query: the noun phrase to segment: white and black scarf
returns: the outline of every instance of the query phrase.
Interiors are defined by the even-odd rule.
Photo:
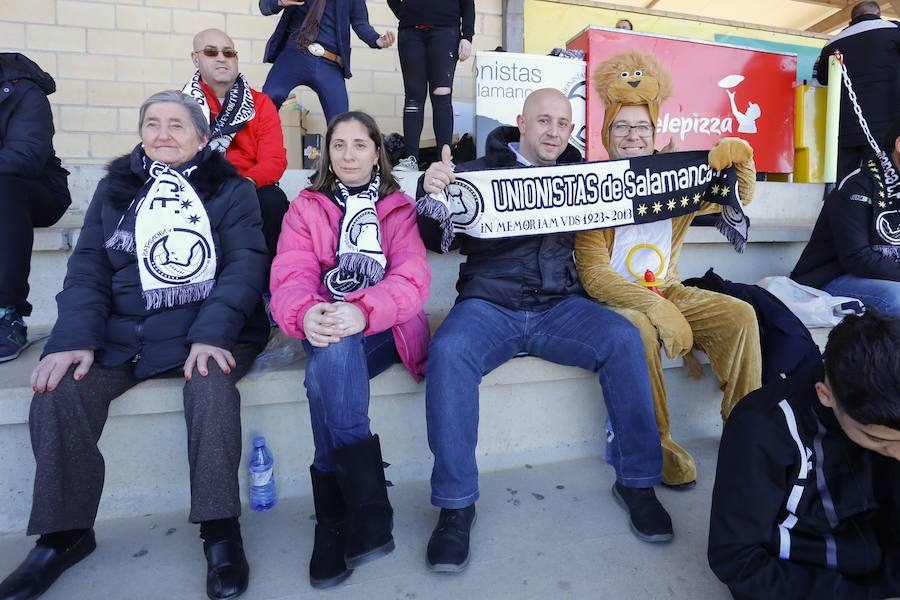
[[[704,201],[722,206],[716,226],[739,253],[744,250],[749,230],[749,221],[742,209],[735,167],[716,173],[708,164],[708,153],[703,151],[652,154],[648,156],[607,161],[472,171],[457,174],[454,183],[438,194],[427,194],[417,200],[417,214],[437,221],[442,230],[442,249],[446,252],[458,232],[478,239],[490,239],[581,231],[661,221],[692,213],[702,208]]]
[[[250,86],[244,75],[239,74],[234,84],[222,103],[221,109],[214,122],[211,122],[211,128],[209,145],[215,150],[224,153],[232,142],[235,136],[256,114]],[[211,110],[205,93],[201,85],[200,72],[196,70],[190,82],[183,88],[182,92],[196,100],[203,110],[208,120],[211,120]]]
[[[900,176],[891,158],[885,151],[881,150],[874,160],[870,160],[863,168],[868,168],[878,187],[872,199],[873,218],[871,226],[870,239],[879,241],[872,247],[877,251],[885,256],[900,260]]]
[[[387,265],[381,242],[381,228],[375,207],[379,199],[380,175],[375,173],[367,189],[352,195],[345,185],[337,179],[335,183],[335,200],[344,211],[340,226],[337,253],[337,265],[323,274],[323,282],[334,299],[340,301],[349,293],[374,285],[383,279]]]
[[[105,243],[105,247],[136,255],[142,293],[147,310],[184,304],[206,299],[214,286],[217,264],[216,249],[207,213],[203,203],[189,181],[191,175],[202,161],[204,152],[176,168],[149,159],[139,147],[132,154],[132,171],[147,178],[122,216],[115,231]]]

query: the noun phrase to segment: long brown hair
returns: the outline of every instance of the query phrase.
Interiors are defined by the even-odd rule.
[[[320,151],[318,167],[312,182],[307,189],[318,192],[327,193],[333,190],[337,178],[331,169],[331,160],[329,150],[334,131],[337,125],[350,121],[357,121],[365,127],[370,138],[374,142],[378,155],[378,162],[377,167],[380,173],[379,199],[402,189],[391,173],[392,166],[388,158],[383,142],[382,136],[376,122],[369,114],[359,111],[348,111],[340,114],[333,118],[328,127],[323,145]]]

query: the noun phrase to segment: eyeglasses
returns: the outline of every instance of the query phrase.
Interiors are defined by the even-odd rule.
[[[651,136],[653,129],[649,124],[630,125],[626,123],[615,123],[610,130],[617,136],[628,136],[632,130],[636,131],[639,136],[644,137]]]
[[[198,51],[204,55],[212,58],[217,57],[220,51],[224,57],[229,58],[233,58],[237,57],[238,53],[236,49],[230,48],[225,48],[221,49],[212,46],[208,46]]]

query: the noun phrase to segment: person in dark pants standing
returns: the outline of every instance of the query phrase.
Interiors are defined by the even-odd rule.
[[[397,165],[399,170],[418,171],[419,145],[424,119],[426,91],[430,93],[437,149],[451,144],[453,128],[452,87],[457,60],[464,62],[471,56],[476,8],[473,0],[388,0],[388,5],[399,20],[398,48],[405,90],[403,125],[406,157]]]
[[[16,358],[27,345],[27,330],[23,317],[30,315],[32,307],[28,302],[30,263],[35,227],[48,227],[57,222],[71,203],[67,182],[68,171],[64,170],[55,154],[52,142],[54,129],[48,95],[56,91],[55,81],[35,63],[19,53],[0,53],[0,211],[5,216],[0,221],[0,363]]]
[[[370,48],[387,48],[394,44],[395,37],[392,31],[379,35],[369,23],[365,0],[260,0],[259,5],[262,15],[272,15],[284,11],[274,32],[268,41],[264,54],[264,62],[274,63],[262,88],[278,109],[294,88],[304,84],[317,93],[327,122],[336,115],[350,110],[345,81],[352,76],[350,68],[350,27]]]
[[[821,84],[828,85],[828,59],[836,50],[841,52],[861,108],[872,132],[880,138],[881,132],[886,131],[900,114],[900,23],[881,19],[879,2],[863,0],[852,8],[850,25],[832,38],[822,50],[815,69],[816,77]],[[869,157],[869,149],[845,87],[842,85],[841,96],[837,182],[841,181]]]

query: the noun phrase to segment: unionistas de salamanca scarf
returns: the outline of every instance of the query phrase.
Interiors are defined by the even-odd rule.
[[[121,218],[115,230],[104,245],[108,248],[128,253],[136,256],[143,299],[148,310],[174,306],[204,300],[214,287],[217,267],[216,249],[206,209],[189,180],[209,150],[200,151],[192,160],[174,168],[160,162],[150,160],[138,146],[131,154],[131,171],[146,179]]]

